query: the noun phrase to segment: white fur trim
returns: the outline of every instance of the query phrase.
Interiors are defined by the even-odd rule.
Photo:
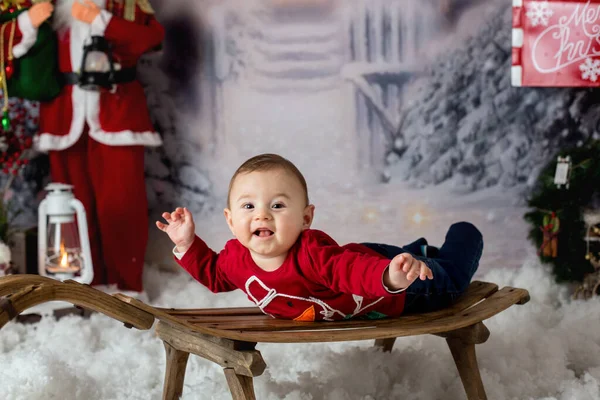
[[[15,58],[19,58],[26,54],[36,42],[38,29],[34,28],[31,22],[29,15],[29,11],[25,11],[20,14],[17,18],[17,23],[20,30],[22,34],[22,38],[19,44],[15,45],[12,50],[13,55]]]
[[[141,145],[142,146],[154,147],[162,145],[162,140],[157,132],[134,132],[127,130],[119,132],[112,132],[98,131],[89,133],[90,137],[103,144],[113,146]],[[44,133],[35,137],[35,147],[37,151],[46,152],[52,150],[63,150],[70,147],[76,142],[80,135],[75,138],[71,136],[58,136],[47,133]]]
[[[85,118],[90,128],[90,131],[93,132],[101,130],[99,119],[99,113],[100,93],[96,91],[85,91],[77,86],[73,88],[77,88],[79,93],[81,93],[84,100],[85,108]],[[73,97],[73,101],[75,102],[78,100]]]
[[[70,53],[71,67],[73,72],[78,72],[80,71],[83,55],[83,48],[85,44],[91,36],[91,25],[83,23],[78,21],[74,21],[71,26],[70,31]]]
[[[146,132],[134,132],[127,130],[116,133],[110,133],[100,130],[96,131],[90,131],[90,136],[99,142],[108,145],[118,146],[129,145],[142,145],[152,147],[154,147],[162,145],[162,140],[157,132],[148,131]]]
[[[511,69],[511,85],[514,87],[518,87],[522,86],[522,76],[523,70],[521,66],[512,66]]]
[[[75,85],[72,88],[72,100],[73,112],[70,129],[68,134],[64,136],[59,136],[48,133],[43,133],[35,138],[35,144],[38,151],[59,150],[65,149],[76,143],[83,131],[86,121],[89,127],[89,135],[97,141],[104,144],[117,146],[124,145],[160,146],[162,141],[158,133],[149,131],[145,132],[134,132],[130,130],[125,130],[118,132],[107,132],[101,129],[99,118],[99,104],[100,92],[86,91]]]
[[[523,0],[513,0],[512,3],[513,7],[522,7],[523,5]]]
[[[133,132],[129,130],[125,130],[117,133],[108,133],[102,130],[99,120],[99,114],[100,92],[90,91],[85,91],[75,86],[73,93],[84,97],[84,101],[80,101],[74,97],[73,100],[74,105],[78,102],[85,104],[85,118],[90,130],[90,136],[101,143],[109,145],[133,145],[138,144],[150,146],[158,146],[162,144],[160,136],[155,132]]]
[[[86,94],[79,86],[73,84],[71,96],[72,112],[72,116],[71,123],[68,135],[66,136],[67,140],[67,144],[62,149],[66,148],[74,144],[79,138],[83,131],[85,123],[85,116]]]
[[[91,23],[91,34],[97,36],[104,36],[105,31],[112,17],[111,13],[105,10],[102,10]]]

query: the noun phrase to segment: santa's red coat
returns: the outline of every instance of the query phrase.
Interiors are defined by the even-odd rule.
[[[40,132],[35,139],[37,149],[41,151],[66,149],[74,144],[82,134],[87,123],[89,130],[89,136],[100,143],[113,146],[130,145],[158,146],[162,144],[159,134],[155,132],[147,108],[146,100],[142,85],[137,81],[118,84],[114,92],[106,91],[97,92],[84,90],[75,85],[66,85],[55,99],[40,104]],[[83,54],[84,41],[91,35],[104,36],[112,46],[113,58],[123,68],[130,68],[135,66],[142,55],[160,44],[164,37],[164,27],[150,14],[145,13],[136,5],[136,21],[128,21],[105,10],[90,24],[75,22],[65,29],[58,32],[58,47],[59,70],[64,73],[79,71]],[[18,21],[15,31],[13,52],[16,58],[24,54],[33,43],[26,45],[36,33],[26,15],[22,14]],[[3,36],[8,36],[8,28]]]

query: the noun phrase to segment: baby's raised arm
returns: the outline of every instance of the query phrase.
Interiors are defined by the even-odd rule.
[[[185,253],[190,247],[194,241],[195,235],[195,226],[192,215],[187,208],[178,207],[172,213],[165,212],[161,215],[167,223],[156,221],[156,226],[161,230],[166,233],[176,246],[176,251],[180,253]]]

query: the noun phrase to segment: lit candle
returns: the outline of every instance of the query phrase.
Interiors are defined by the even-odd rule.
[[[60,262],[60,265],[61,267],[66,269],[69,267],[68,262],[68,257],[66,252],[62,254]]]

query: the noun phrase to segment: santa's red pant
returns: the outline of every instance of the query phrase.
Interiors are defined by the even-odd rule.
[[[83,203],[86,211],[94,272],[93,284],[117,284],[119,289],[141,291],[144,258],[148,237],[148,215],[144,171],[144,146],[108,146],[89,138],[86,130],[76,144],[64,150],[49,152],[52,181],[74,185],[74,196]]]

